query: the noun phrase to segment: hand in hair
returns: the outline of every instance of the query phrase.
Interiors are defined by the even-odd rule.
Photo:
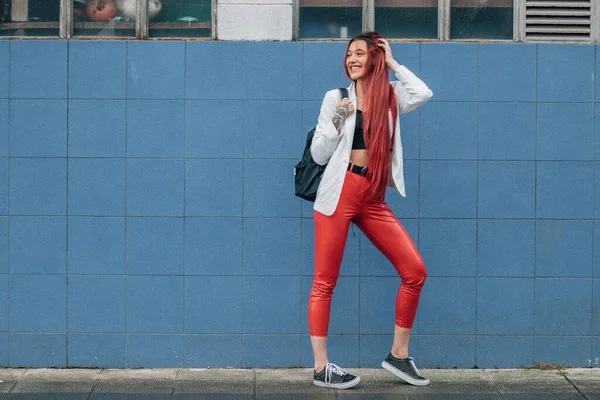
[[[336,109],[332,118],[332,121],[339,134],[341,131],[341,127],[344,120],[355,111],[352,103],[348,98],[344,98],[336,105]]]
[[[400,64],[393,58],[392,51],[388,41],[386,39],[380,38],[378,40],[378,46],[384,50],[385,52],[385,59],[387,67],[394,71],[398,68]]]

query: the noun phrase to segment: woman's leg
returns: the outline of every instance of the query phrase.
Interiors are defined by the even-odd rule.
[[[426,279],[427,273],[424,263],[416,247],[408,234],[394,215],[385,202],[365,205],[355,222],[370,240],[390,261],[396,269],[402,280],[396,301],[396,313],[393,345],[391,353],[398,358],[404,358],[408,356],[408,347],[411,331],[414,321],[422,288]]]
[[[343,217],[343,213],[327,216],[315,211],[314,215],[315,233],[315,257],[314,278],[308,306],[308,319],[315,364],[315,371],[320,372],[328,362],[326,347],[330,315],[331,300],[338,279],[350,222]]]
[[[358,175],[347,172],[338,204],[334,213],[330,216],[314,211],[315,240],[314,279],[308,306],[308,319],[316,371],[320,372],[328,362],[326,347],[332,295],[338,279],[350,223],[359,209],[359,195],[362,183],[361,179]]]

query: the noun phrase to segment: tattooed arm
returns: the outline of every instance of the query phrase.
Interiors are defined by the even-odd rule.
[[[352,103],[348,98],[344,98],[337,104],[336,109],[332,118],[332,121],[338,133],[340,134],[343,121],[350,115],[354,112],[354,108]]]
[[[327,163],[331,157],[342,137],[342,129],[343,121],[355,111],[349,99],[341,99],[341,94],[338,89],[327,91],[323,100],[321,107],[311,146],[311,153],[314,161],[322,166]]]

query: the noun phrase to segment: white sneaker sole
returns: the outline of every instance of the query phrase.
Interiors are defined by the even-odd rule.
[[[313,380],[314,385],[321,387],[339,389],[348,389],[353,387],[357,385],[360,381],[360,377],[357,376],[356,378],[351,381],[350,381],[343,383],[335,384],[337,383],[326,383],[321,381],[315,380]]]
[[[385,369],[406,382],[412,385],[419,386],[425,386],[430,384],[430,381],[428,379],[420,380],[416,380],[387,362],[383,361],[381,365]]]

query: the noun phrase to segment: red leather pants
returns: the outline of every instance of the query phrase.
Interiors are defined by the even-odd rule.
[[[329,321],[331,300],[339,274],[350,223],[354,221],[367,237],[390,261],[402,279],[396,301],[396,325],[403,328],[412,328],[417,309],[421,291],[427,276],[426,268],[418,251],[410,237],[384,201],[376,203],[365,201],[363,186],[365,177],[347,171],[337,209],[330,217],[314,211],[315,239],[315,256],[314,279],[309,301],[308,314],[309,328],[311,336],[327,336]]]

